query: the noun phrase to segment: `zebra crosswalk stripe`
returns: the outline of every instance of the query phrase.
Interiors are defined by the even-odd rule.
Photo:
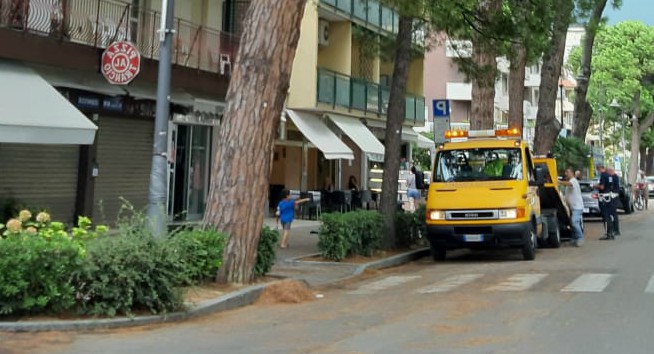
[[[654,293],[654,274],[650,279],[645,290],[646,293]]]
[[[613,274],[597,273],[590,273],[586,274],[583,274],[575,279],[574,281],[562,289],[561,292],[602,292],[610,284],[611,280],[614,276]]]
[[[348,293],[353,294],[368,294],[373,293],[377,291],[383,290],[400,285],[405,283],[422,277],[417,275],[415,276],[391,276],[362,286],[358,289]]]
[[[421,294],[439,293],[443,293],[448,292],[456,288],[461,286],[472,282],[484,276],[484,274],[464,274],[458,275],[451,276],[443,280],[428,286],[418,289],[417,292]]]
[[[489,287],[484,290],[488,291],[522,291],[527,290],[544,279],[548,274],[532,273],[528,274],[517,274],[512,276],[508,278],[504,281],[496,285]]]

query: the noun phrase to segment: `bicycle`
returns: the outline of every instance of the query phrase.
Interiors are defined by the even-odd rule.
[[[634,202],[634,207],[639,211],[640,211],[644,210],[645,206],[645,200],[643,194],[644,193],[640,190],[639,189],[636,193],[636,196]]]

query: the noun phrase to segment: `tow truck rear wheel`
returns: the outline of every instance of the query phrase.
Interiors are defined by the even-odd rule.
[[[561,238],[559,226],[558,221],[555,216],[547,219],[548,227],[548,234],[547,239],[548,245],[552,248],[559,248],[561,245]]]
[[[530,261],[535,259],[536,248],[537,238],[537,234],[534,226],[532,226],[529,231],[525,238],[525,243],[522,248],[522,252],[524,260]]]
[[[430,243],[430,248],[431,256],[434,261],[442,261],[446,259],[446,250],[443,246],[439,246],[434,243]]]

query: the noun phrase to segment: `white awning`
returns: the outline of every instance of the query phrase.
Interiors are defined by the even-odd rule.
[[[366,154],[371,161],[383,161],[384,159],[385,148],[369,129],[357,118],[346,117],[344,116],[331,113],[326,114],[336,125],[339,129],[349,136],[352,141]]]
[[[286,112],[295,125],[306,138],[312,143],[322,152],[326,159],[343,159],[354,160],[354,155],[351,149],[323,123],[321,121],[319,116],[315,114],[287,109]]]
[[[157,99],[157,83],[150,84],[142,83],[132,83],[123,87],[131,97],[138,99],[144,99],[156,101]],[[185,106],[193,107],[195,104],[195,98],[190,94],[180,90],[171,89],[169,96],[172,103]]]
[[[112,85],[103,77],[99,74],[90,73],[67,69],[38,65],[30,65],[34,70],[51,85],[57,87],[63,87],[70,88],[92,92],[96,92],[111,96],[117,96],[124,95],[127,93],[120,86]]]
[[[435,142],[426,137],[421,134],[418,134],[417,137],[418,138],[416,143],[419,148],[427,149],[431,149],[435,148]]]
[[[0,61],[0,143],[54,144],[89,145],[93,143],[97,127],[44,79],[32,69],[18,63],[6,61]]]

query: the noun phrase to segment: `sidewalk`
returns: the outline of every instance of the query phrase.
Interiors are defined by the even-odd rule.
[[[366,269],[390,267],[410,262],[425,255],[427,249],[421,249],[366,263],[358,264],[346,264],[335,262],[322,262],[300,261],[301,257],[318,254],[318,232],[321,222],[313,220],[295,220],[289,236],[289,248],[283,249],[278,247],[277,252],[276,263],[269,274],[271,276],[302,281],[313,287],[323,286],[359,275]],[[185,311],[160,315],[156,315],[102,319],[26,321],[20,322],[0,321],[0,331],[17,332],[63,331],[75,330],[79,331],[88,330],[118,328],[147,325],[166,322],[185,320],[194,317],[233,309],[249,305],[255,302],[266,287],[277,282],[272,282],[249,286],[234,292],[228,293],[211,300],[206,301]],[[266,218],[263,224],[274,228],[276,227],[274,218]]]
[[[289,248],[278,248],[276,262],[269,275],[300,280],[307,282],[311,286],[318,286],[328,284],[348,277],[356,274],[359,265],[349,264],[318,262],[309,262],[299,261],[298,258],[319,253],[318,244],[318,233],[320,226],[320,222],[313,220],[296,220],[293,223],[289,236]],[[274,228],[275,224],[274,218],[264,220],[264,224]]]

